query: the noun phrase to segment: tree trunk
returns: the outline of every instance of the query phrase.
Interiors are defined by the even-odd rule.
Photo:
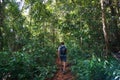
[[[108,56],[109,51],[109,47],[108,36],[106,23],[105,17],[105,13],[104,4],[103,5],[104,1],[105,0],[100,0],[101,4],[102,15],[102,19],[103,31],[104,36],[105,40],[105,55]]]
[[[55,46],[55,30],[53,26],[52,27],[52,35],[53,33],[52,40],[53,46]]]
[[[2,36],[3,31],[4,21],[4,0],[0,0],[0,51],[3,50],[3,34]]]

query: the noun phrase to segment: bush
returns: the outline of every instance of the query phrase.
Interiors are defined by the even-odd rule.
[[[111,59],[106,60],[96,57],[93,55],[92,58],[88,59],[84,60],[86,59],[82,59],[78,58],[80,59],[76,58],[79,60],[76,60],[76,64],[71,67],[72,72],[75,74],[77,79],[80,80],[119,80],[120,78],[120,63],[119,65],[118,61],[115,60],[110,58]]]
[[[35,51],[37,52],[33,54],[29,54],[21,52],[10,53],[8,52],[0,52],[0,80],[4,79],[3,78],[15,80],[44,80],[45,78],[49,78],[53,76],[54,72],[56,72],[55,60],[53,59],[56,59],[52,57],[55,57],[51,55],[54,55],[50,53],[48,54],[46,50],[43,54],[40,50],[40,52]]]

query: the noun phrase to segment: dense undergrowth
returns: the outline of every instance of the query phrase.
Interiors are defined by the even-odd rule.
[[[72,63],[73,64],[71,68],[73,74],[75,75],[76,79],[77,80],[120,80],[120,62],[116,60],[116,59],[111,56],[109,58],[105,59],[106,58],[96,56],[96,54],[100,53],[101,52],[95,53],[94,52],[96,51],[92,50],[94,51],[90,50],[87,50],[90,52],[88,53],[79,48],[71,48],[69,55],[69,59],[70,63]]]
[[[50,47],[51,48],[45,47],[47,48],[34,47],[32,48],[27,48],[27,50],[24,49],[24,52],[0,52],[0,80],[4,79],[5,80],[46,80],[44,79],[49,78],[53,77],[54,73],[55,72],[56,72],[55,60],[55,56],[54,49]]]
[[[56,56],[56,51],[54,47],[48,46],[41,47],[39,44],[37,46],[34,42],[34,44],[29,44],[26,46],[24,46],[22,50],[18,52],[10,52],[8,51],[0,52],[0,80],[4,79],[7,80],[43,80],[48,79],[53,77],[57,69],[56,68],[55,62]],[[91,49],[81,48],[77,46],[71,47],[72,46],[68,46],[68,62],[72,63],[71,70],[74,75],[76,79],[74,80],[120,80],[120,63],[116,59],[111,56],[107,58],[107,59],[102,56],[101,55],[104,52],[100,50],[101,49],[96,47]],[[99,53],[100,55],[98,55]]]

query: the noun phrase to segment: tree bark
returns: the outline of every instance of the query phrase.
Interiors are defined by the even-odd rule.
[[[3,50],[3,34],[2,36],[3,31],[4,21],[4,0],[1,0],[0,3],[0,51]]]
[[[52,34],[52,41],[54,47],[55,45],[55,30],[52,24],[52,32],[53,36]]]
[[[103,29],[102,27],[104,36],[105,42],[105,55],[108,56],[109,50],[109,45],[108,36],[106,23],[105,17],[105,13],[104,4],[104,0],[100,0],[101,4],[102,16],[102,21]]]

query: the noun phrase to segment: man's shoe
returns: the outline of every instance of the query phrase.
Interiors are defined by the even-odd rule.
[[[67,71],[62,71],[63,74],[67,73],[65,72]]]

